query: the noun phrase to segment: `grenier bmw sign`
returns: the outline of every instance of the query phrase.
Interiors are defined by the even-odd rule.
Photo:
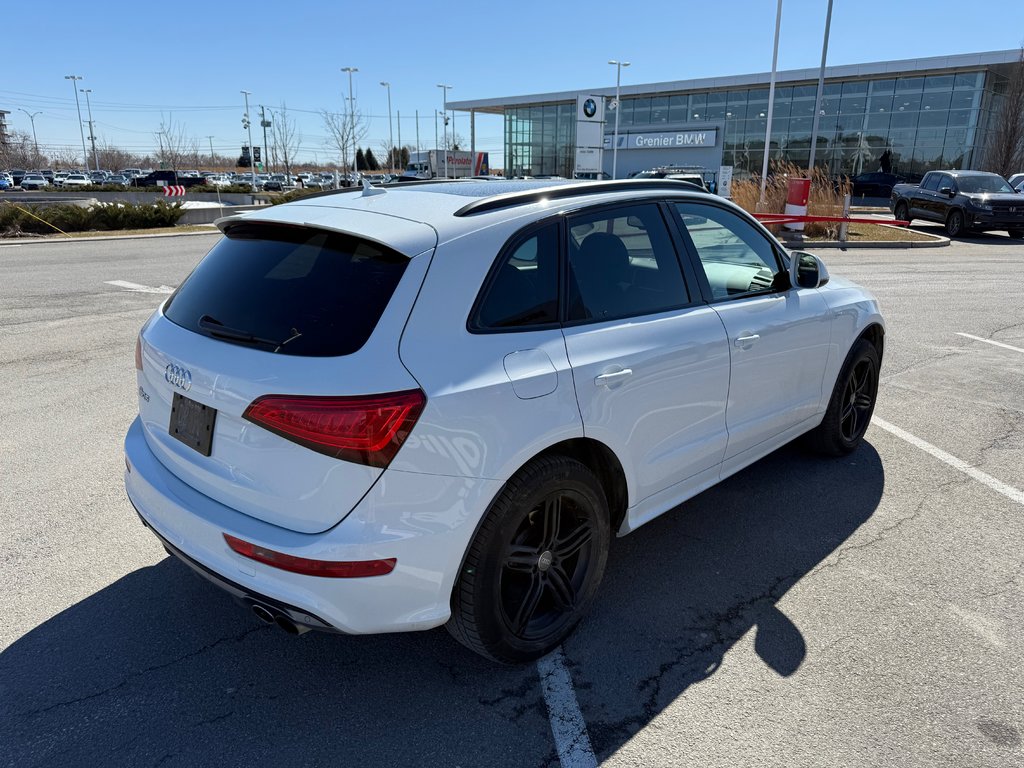
[[[698,130],[674,132],[633,133],[618,136],[618,149],[653,149],[699,147],[712,147],[717,145],[717,127]],[[604,138],[604,149],[611,149],[613,137],[607,134]]]

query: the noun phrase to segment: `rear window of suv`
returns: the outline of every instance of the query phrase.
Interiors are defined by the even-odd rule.
[[[384,246],[349,235],[314,229],[253,223],[232,226],[170,298],[163,313],[172,322],[191,331],[232,343],[288,355],[321,357],[351,355],[363,346],[376,326],[404,272],[409,259]]]

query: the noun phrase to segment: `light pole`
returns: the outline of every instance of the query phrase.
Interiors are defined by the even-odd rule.
[[[392,118],[391,93],[390,83],[382,80],[379,84],[387,89],[389,121],[389,140],[390,144],[389,153],[389,170],[394,170],[394,154],[395,148]]]
[[[825,27],[824,31],[822,53],[812,127],[812,132],[808,168],[808,177],[810,178],[814,171],[817,137],[819,126],[819,119],[822,113],[821,106],[824,84],[825,69],[833,4],[833,0],[828,0]]]
[[[349,91],[350,130],[353,146],[353,173],[358,174],[357,158],[356,157],[357,152],[355,130],[355,121],[352,77],[353,73],[360,71],[355,67],[345,67],[340,70],[348,73]]]
[[[762,164],[762,172],[760,182],[760,192],[758,206],[759,211],[764,209],[767,178],[769,166],[771,131],[773,115],[776,80],[779,39],[781,25],[782,5],[783,0],[778,0],[775,29],[773,52],[772,68],[770,77],[768,107],[764,148],[764,154]]]
[[[89,95],[92,91],[91,89],[80,89],[78,90],[86,95],[87,103],[87,112],[89,116],[90,134],[89,138],[91,143],[94,160],[94,170],[99,171],[98,159],[96,150],[94,124],[91,112],[91,103]]]
[[[34,117],[42,113],[41,111],[30,113],[26,110],[20,107],[19,110],[26,114],[30,119],[32,127],[33,136],[35,151],[35,161],[37,165],[39,162],[39,154],[38,145],[34,123]]]
[[[620,101],[621,68],[630,66],[630,62],[622,62],[615,60],[609,60],[608,64],[616,66],[617,70],[616,82],[615,105],[615,119],[613,139],[613,169],[612,178],[617,180],[617,156],[619,125]]]
[[[264,106],[260,105],[261,126],[263,130],[264,143],[263,150],[264,155],[269,157],[269,148],[267,140],[267,128],[271,126],[271,121],[267,121]],[[270,171],[274,172],[273,164]]]
[[[245,111],[242,122],[247,131],[250,151],[251,190],[254,194],[257,190],[256,178],[255,171],[255,156],[251,133],[251,123],[249,115],[249,110],[248,97],[252,93],[246,90],[239,91],[244,95],[245,101]]]
[[[442,114],[443,118],[444,148],[444,166],[445,178],[448,178],[448,156],[447,146],[448,142],[447,135],[447,125],[448,121],[447,108],[447,91],[453,87],[447,84],[439,84],[436,86],[443,90],[443,109]]]
[[[73,90],[76,102],[83,153],[83,162],[86,168],[88,167],[88,154],[86,147],[80,109],[80,102],[78,96],[78,90],[75,81],[82,80],[82,76],[72,75],[67,75],[64,79],[72,81]]]

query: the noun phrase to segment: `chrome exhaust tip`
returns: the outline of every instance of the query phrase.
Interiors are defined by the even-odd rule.
[[[263,606],[256,604],[252,605],[252,612],[263,622],[269,624],[275,624],[275,617],[273,613]]]

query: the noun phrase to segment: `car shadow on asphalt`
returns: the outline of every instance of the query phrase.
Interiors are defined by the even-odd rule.
[[[460,647],[444,631],[363,637],[309,634],[297,639],[265,625],[171,557],[135,571],[34,628],[0,654],[0,741],[14,764],[184,765],[277,763],[315,765],[357,760],[360,764],[529,766],[558,765],[535,666],[504,667],[491,664]],[[598,757],[614,752],[692,684],[713,675],[736,640],[756,626],[755,650],[782,677],[798,673],[808,647],[802,632],[775,605],[788,589],[835,551],[877,508],[885,481],[878,453],[868,443],[848,458],[823,461],[789,446],[615,543],[595,609],[564,648]],[[138,524],[125,501],[125,525]]]

